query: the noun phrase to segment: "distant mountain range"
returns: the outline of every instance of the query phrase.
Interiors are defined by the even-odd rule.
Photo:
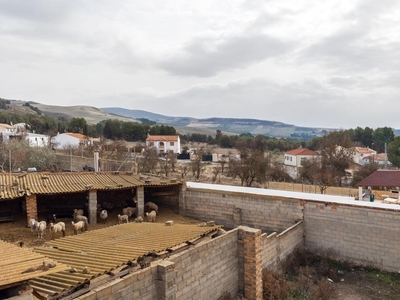
[[[295,138],[310,139],[314,137],[323,135],[326,132],[336,130],[331,128],[320,128],[302,127],[280,122],[254,119],[224,118],[214,118],[198,119],[190,117],[174,117],[163,115],[141,110],[133,110],[117,107],[96,108],[96,107],[82,105],[74,106],[63,106],[47,105],[32,101],[14,100],[9,100],[12,108],[4,111],[14,112],[19,114],[30,113],[38,113],[23,104],[29,102],[31,106],[38,109],[43,113],[57,119],[60,117],[67,119],[74,118],[83,118],[90,124],[96,124],[104,120],[111,119],[117,119],[123,121],[131,121],[138,122],[144,118],[158,123],[172,126],[181,134],[188,134],[197,133],[215,136],[216,130],[220,130],[225,134],[229,135],[247,133],[255,135],[259,134],[272,137],[281,138]]]
[[[134,119],[138,119],[145,118],[160,124],[170,125],[176,127],[178,131],[186,133],[193,132],[211,132],[215,134],[216,130],[220,130],[226,134],[235,134],[250,133],[254,135],[259,134],[274,137],[278,137],[287,138],[291,137],[296,138],[304,138],[309,139],[314,137],[323,135],[325,132],[334,130],[335,129],[322,128],[301,127],[280,122],[254,119],[222,118],[213,118],[199,119],[188,117],[173,117],[159,114],[155,114],[147,111],[139,110],[132,110],[116,107],[99,108],[111,114]]]

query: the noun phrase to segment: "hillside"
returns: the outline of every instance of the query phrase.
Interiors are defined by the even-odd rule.
[[[167,124],[181,129],[179,131],[197,132],[200,130],[215,133],[216,129],[221,130],[226,134],[229,133],[233,134],[250,133],[254,135],[260,134],[275,137],[282,137],[286,138],[291,137],[306,138],[310,138],[321,135],[325,132],[334,129],[301,127],[280,122],[254,119],[220,118],[213,118],[199,119],[188,117],[174,117],[156,114],[141,110],[132,110],[115,107],[109,107],[105,108],[101,108],[101,110],[117,115],[133,118],[145,118],[163,124]]]
[[[138,119],[145,118],[158,123],[173,126],[181,134],[187,134],[196,133],[208,135],[215,135],[216,130],[220,130],[226,135],[235,134],[250,133],[254,135],[260,134],[273,137],[284,138],[295,137],[293,138],[311,139],[312,137],[319,136],[334,129],[302,127],[275,121],[271,121],[254,119],[220,118],[215,117],[203,119],[198,119],[190,117],[175,117],[163,115],[141,110],[133,110],[116,107],[98,108],[90,106],[81,105],[77,106],[67,106],[47,105],[31,101],[9,100],[10,104],[6,112],[21,114],[29,113],[36,114],[38,113],[31,108],[37,108],[43,113],[56,119],[62,117],[66,119],[77,118],[83,118],[90,124],[96,124],[104,120],[113,119],[117,119],[121,121],[140,122]],[[30,102],[31,107],[23,105],[27,102]]]

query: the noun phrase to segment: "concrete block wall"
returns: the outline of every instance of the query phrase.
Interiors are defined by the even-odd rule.
[[[235,297],[238,293],[239,280],[238,247],[238,230],[232,230],[223,235],[209,241],[203,244],[200,244],[182,253],[169,257],[168,260],[175,263],[175,275],[176,295],[176,299],[184,300],[189,299],[217,299],[226,292]]]
[[[103,300],[112,299],[129,300],[133,299],[142,300],[149,300],[158,299],[158,271],[157,266],[152,266],[121,278],[116,279],[74,299],[81,300]]]
[[[280,261],[281,262],[298,247],[304,244],[304,224],[301,220],[300,222],[296,224],[279,234],[275,232],[269,235],[265,234],[262,235],[262,269],[266,268],[273,269],[279,268]]]
[[[400,271],[400,212],[392,205],[388,205],[388,209],[332,204],[327,204],[307,201],[304,205],[305,245],[310,249],[316,251],[323,249],[332,249],[339,254],[340,258],[349,259],[358,263],[371,265],[388,270],[395,271]]]
[[[233,228],[242,225],[260,229],[264,231],[273,232],[277,231],[280,232],[293,225],[299,220],[303,218],[302,206],[299,200],[293,199],[283,199],[280,197],[255,195],[238,193],[228,193],[221,191],[215,191],[203,190],[192,188],[186,188],[184,203],[180,203],[180,213],[184,215],[201,219],[205,221],[212,220],[229,228]]]

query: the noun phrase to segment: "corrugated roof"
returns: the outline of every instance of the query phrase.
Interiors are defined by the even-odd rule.
[[[176,185],[181,183],[181,180],[171,179],[166,179],[155,176],[148,176],[134,174],[127,172],[71,172],[63,173],[23,173],[12,176],[8,174],[0,174],[0,199],[12,199],[33,194],[52,194],[82,192],[91,189],[95,190],[124,189],[142,186],[153,186]]]
[[[285,154],[294,155],[319,155],[318,153],[312,150],[305,148],[298,148],[296,149],[295,149],[285,152]]]
[[[76,274],[68,271],[63,271],[33,279],[31,283],[32,288],[38,292],[53,296],[75,288],[82,284],[136,260],[141,257],[151,253],[160,253],[174,247],[197,239],[220,228],[220,226],[206,227],[201,227],[194,225],[177,224],[170,226],[164,224],[143,222],[145,223],[132,223],[117,225],[98,230],[88,231],[82,234],[64,237],[47,243],[44,247],[34,248],[34,252],[42,254],[76,269]],[[90,268],[90,274],[83,274],[84,267]]]
[[[177,135],[149,135],[146,139],[146,141],[178,141],[179,136]]]
[[[400,170],[383,170],[381,169],[376,171],[367,177],[357,184],[357,186],[361,186],[368,187],[368,186],[375,187],[400,187]]]
[[[0,281],[0,289],[2,289],[13,286],[30,279],[40,276],[63,271],[69,268],[68,266],[47,258],[42,254],[34,252],[27,248],[22,248],[17,246],[0,240],[0,258],[1,256],[0,265],[1,270]],[[55,264],[55,266],[47,270],[35,269],[42,266],[44,261]]]

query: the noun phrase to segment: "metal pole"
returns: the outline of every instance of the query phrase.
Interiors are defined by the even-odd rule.
[[[11,177],[11,149],[9,149],[9,171]]]
[[[72,149],[70,149],[70,172],[72,172]]]

